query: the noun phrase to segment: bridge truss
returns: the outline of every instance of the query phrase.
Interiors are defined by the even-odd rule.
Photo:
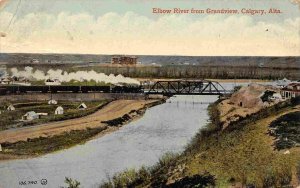
[[[212,81],[206,80],[177,80],[175,81],[158,81],[153,84],[148,91],[145,91],[145,93],[150,94],[154,94],[173,95],[223,95],[229,93],[229,91],[226,91],[222,85],[220,83]]]

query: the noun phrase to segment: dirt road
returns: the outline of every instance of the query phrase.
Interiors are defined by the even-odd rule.
[[[0,132],[0,143],[9,142],[15,142],[25,140],[28,138],[36,138],[41,136],[45,137],[55,135],[62,133],[66,131],[86,129],[88,127],[93,128],[97,127],[106,126],[100,122],[105,121],[117,118],[122,116],[128,113],[132,110],[137,110],[143,108],[147,104],[154,102],[154,100],[118,100],[110,103],[106,106],[98,111],[90,115],[80,118],[57,122],[53,122],[45,124],[35,126],[19,128],[18,129],[8,130]]]

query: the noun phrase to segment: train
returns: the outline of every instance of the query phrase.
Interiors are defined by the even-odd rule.
[[[82,93],[89,93],[93,92],[110,93],[143,93],[143,87],[141,86],[130,85],[126,86],[73,86],[65,85],[67,86],[62,85],[48,86],[33,86],[11,85],[2,85],[4,86],[0,86],[0,95],[16,94],[29,93]]]

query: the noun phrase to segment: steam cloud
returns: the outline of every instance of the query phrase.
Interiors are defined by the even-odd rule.
[[[135,79],[129,78],[122,75],[118,75],[116,76],[112,74],[108,75],[106,75],[103,73],[98,73],[92,70],[93,71],[83,71],[71,72],[69,73],[60,69],[56,69],[56,70],[51,69],[46,72],[40,70],[36,70],[34,71],[32,67],[25,67],[25,69],[21,71],[20,71],[16,68],[11,68],[10,71],[12,75],[13,76],[20,77],[24,77],[28,79],[41,80],[45,80],[50,78],[53,79],[58,79],[62,82],[68,82],[72,80],[78,81],[82,81],[84,80],[89,81],[94,80],[97,82],[101,82],[115,84],[121,83],[132,84],[140,84],[138,83],[140,82]]]

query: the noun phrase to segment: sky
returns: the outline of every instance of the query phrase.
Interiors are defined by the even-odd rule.
[[[41,53],[69,53],[92,54],[123,54],[146,55],[179,55],[202,56],[300,56],[300,0],[196,0],[63,0],[0,0],[0,52]],[[168,9],[178,8],[183,9],[238,9],[241,14],[153,14],[153,8]],[[242,14],[241,9],[264,10],[268,12],[270,8],[280,9],[281,14],[268,14],[260,15]]]

